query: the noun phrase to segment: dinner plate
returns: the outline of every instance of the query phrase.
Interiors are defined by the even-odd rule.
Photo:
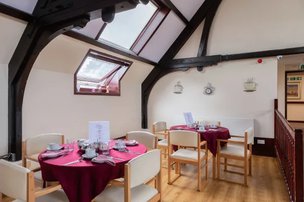
[[[98,154],[97,153],[93,156],[88,156],[85,154],[84,154],[81,156],[85,159],[90,159],[95,158]]]
[[[55,148],[51,149],[48,145],[46,149],[49,151],[58,151],[62,149],[64,147],[62,146],[58,146],[60,147],[53,149]]]

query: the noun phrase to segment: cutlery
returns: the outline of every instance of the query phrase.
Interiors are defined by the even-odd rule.
[[[77,163],[82,161],[83,159],[83,157],[82,157],[77,160],[66,163],[63,165],[69,165]]]

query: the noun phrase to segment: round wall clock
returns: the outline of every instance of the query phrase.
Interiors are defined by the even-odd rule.
[[[215,89],[211,84],[212,83],[208,83],[206,87],[204,87],[204,94],[207,95],[212,95],[213,94]]]

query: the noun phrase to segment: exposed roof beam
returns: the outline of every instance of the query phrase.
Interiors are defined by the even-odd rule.
[[[169,0],[161,0],[161,2],[162,2],[171,10],[187,25],[190,22],[187,19],[174,4]]]
[[[148,115],[148,111],[147,106],[150,93],[155,83],[163,76],[173,71],[180,71],[181,69],[172,70],[172,69],[166,68],[166,64],[171,61],[178,52],[183,46],[204,19],[209,11],[213,5],[220,0],[206,0],[201,6],[192,18],[178,37],[173,43],[161,59],[158,64],[150,73],[146,78],[142,84],[142,127],[147,129]]]
[[[81,34],[74,31],[69,31],[63,34],[76,39],[93,45],[107,50],[124,56],[140,61],[151,65],[156,65],[156,63],[147,59],[144,58],[137,55],[131,51],[126,49],[119,49],[118,47],[116,48],[103,43],[95,40],[95,39],[89,37]]]
[[[213,6],[207,15],[205,21],[202,34],[199,48],[197,56],[199,57],[201,56],[205,56],[207,52],[207,47],[208,39],[212,23],[217,10],[221,2],[221,0],[220,0],[215,4]]]
[[[39,17],[38,23],[45,26],[59,22],[63,19],[68,19],[76,17],[81,15],[86,14],[106,8],[113,6],[115,6],[117,12],[118,12],[134,8],[137,6],[138,2],[137,0],[91,0],[87,1],[81,0],[60,0],[56,1],[42,0],[38,0],[36,7],[38,10],[34,10],[33,15]],[[93,18],[98,17],[94,15]]]
[[[20,10],[7,5],[2,3],[0,3],[0,12],[13,17],[21,20],[29,22],[33,20],[33,16],[27,13]]]
[[[214,18],[218,8],[221,2],[221,0],[219,0],[211,9],[207,15],[205,21],[202,33],[201,38],[200,44],[197,56],[199,57],[202,56],[206,56],[207,52],[207,48],[209,35],[210,31],[213,21]],[[199,66],[197,67],[198,71],[202,71],[203,68]]]
[[[271,57],[275,56],[284,55],[299,54],[304,53],[304,47],[298,47],[294,48],[278,49],[255,52],[241,53],[237,54],[219,55],[206,56],[196,57],[187,58],[175,59],[168,63],[168,68],[188,68],[200,66],[204,67],[214,65],[221,62],[234,60],[249,59],[256,58]]]

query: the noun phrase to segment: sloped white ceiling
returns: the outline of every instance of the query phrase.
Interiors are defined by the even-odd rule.
[[[153,36],[145,47],[140,54],[140,56],[146,58],[155,62],[158,62],[171,45],[176,39],[184,28],[185,28],[185,24],[171,11],[166,18],[159,28]]]
[[[187,0],[187,2],[184,0],[171,0],[171,1],[184,16],[189,20],[191,19],[198,9],[203,3],[206,0]],[[185,2],[186,4],[188,6],[185,6]]]
[[[7,5],[18,9],[31,14],[33,11],[36,4],[38,0],[0,0],[0,2]]]

